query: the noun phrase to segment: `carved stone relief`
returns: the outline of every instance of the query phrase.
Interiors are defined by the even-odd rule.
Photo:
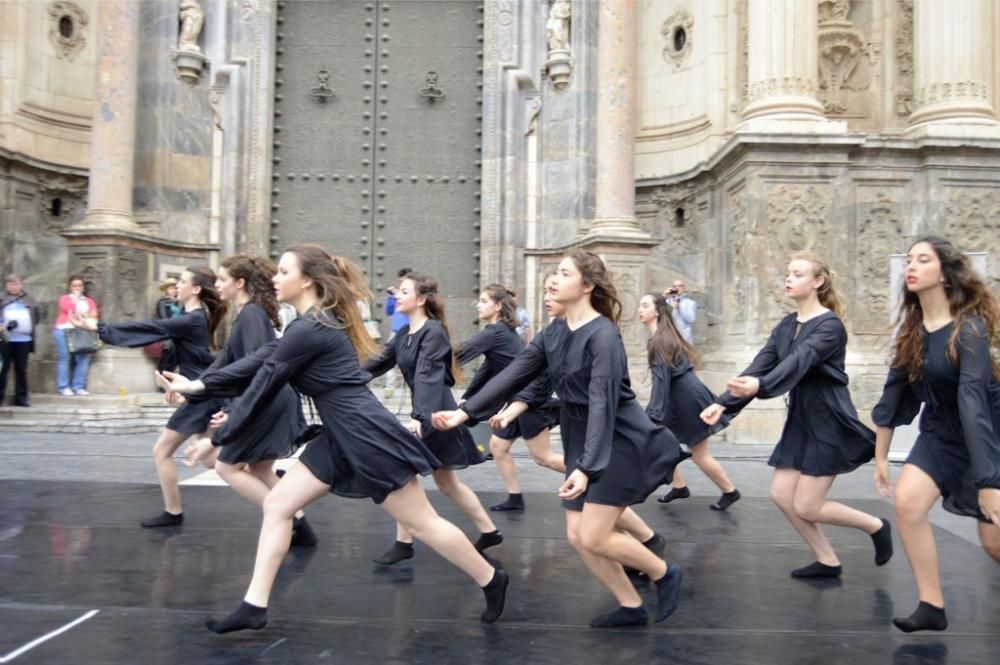
[[[913,112],[914,62],[914,31],[913,6],[914,0],[897,0],[897,20],[895,41],[896,61],[895,108],[896,116],[907,117]]]
[[[738,334],[744,332],[742,325],[748,310],[748,294],[750,293],[747,272],[748,261],[746,249],[749,236],[746,194],[742,188],[730,194],[729,205],[730,210],[729,243],[732,254],[731,276],[732,280],[731,287],[725,290],[725,306],[730,334]]]
[[[890,300],[888,289],[890,282],[890,256],[898,251],[904,244],[903,212],[900,201],[904,191],[898,187],[876,189],[868,203],[859,202],[856,265],[854,271],[856,287],[855,291],[856,301],[859,305],[856,311],[856,329],[860,332],[880,333],[885,331],[889,315]]]
[[[692,50],[692,36],[693,18],[685,9],[676,12],[666,19],[660,29],[665,42],[662,51],[662,55],[665,61],[672,64],[674,70],[678,71],[683,67]]]
[[[72,61],[85,46],[84,27],[88,24],[89,19],[85,11],[75,3],[67,1],[57,1],[50,4],[48,10],[50,17],[50,40],[56,48],[56,56]]]
[[[673,255],[690,255],[698,252],[698,226],[702,220],[695,197],[695,188],[693,184],[688,183],[678,186],[658,189],[652,194],[650,202],[656,205],[657,235],[664,238],[663,245]]]
[[[847,113],[850,105],[846,92],[857,92],[867,90],[871,82],[867,60],[861,57],[869,53],[865,37],[848,18],[850,7],[850,0],[819,0],[819,24],[818,28],[820,92],[819,97],[827,114],[836,115]],[[860,109],[850,109],[856,112]]]
[[[942,208],[942,219],[938,219],[937,228],[942,228],[944,236],[952,240],[964,251],[986,251],[993,257],[1000,255],[1000,193],[999,189],[957,188],[950,191],[948,198]],[[990,278],[994,290],[1000,289],[1000,275]]]

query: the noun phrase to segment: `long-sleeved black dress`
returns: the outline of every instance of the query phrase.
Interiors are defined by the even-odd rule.
[[[287,383],[300,393],[312,398],[323,424],[324,435],[309,443],[299,459],[317,479],[331,486],[331,492],[353,498],[370,498],[380,504],[390,492],[402,487],[417,474],[426,475],[441,465],[432,453],[390,414],[368,388],[356,354],[346,333],[335,321],[321,320],[311,311],[290,323],[282,337],[240,360],[201,375],[208,394],[223,395],[238,393],[249,384],[232,407],[226,429],[221,432],[219,443],[225,445],[239,440],[258,428],[270,428],[274,424],[267,421],[267,406]]]
[[[698,378],[691,363],[685,359],[673,368],[657,356],[650,370],[652,378],[652,385],[650,398],[646,408],[646,413],[654,423],[667,427],[676,437],[678,441],[690,447],[699,444],[712,435],[728,426],[731,417],[724,414],[716,424],[711,426],[704,423],[700,417],[701,411],[715,402],[717,398],[705,384]]]
[[[262,423],[270,423],[270,427],[262,427],[251,430],[230,445],[223,446],[218,458],[227,464],[250,463],[287,457],[293,453],[298,439],[307,426],[299,397],[290,386],[284,386],[278,392],[274,399],[263,406]],[[215,361],[206,371],[216,370],[239,360],[277,339],[272,322],[265,311],[254,303],[246,303],[234,321],[227,343],[217,355]],[[227,422],[213,437],[213,442],[220,442],[226,438]]]
[[[829,311],[800,324],[795,313],[787,315],[772,332],[766,344],[741,375],[757,377],[760,383],[756,397],[766,399],[788,393],[788,410],[782,434],[768,462],[772,467],[795,469],[806,475],[822,477],[849,472],[874,458],[874,433],[859,420],[848,389],[848,376],[845,370],[847,331],[835,312]],[[736,398],[726,391],[717,400],[731,414],[739,412],[753,398]]]
[[[450,388],[456,383],[451,370],[452,350],[447,336],[439,321],[429,319],[412,335],[409,326],[404,327],[390,341],[383,345],[381,353],[367,362],[364,369],[374,378],[383,374],[393,367],[398,366],[412,394],[412,418],[420,422],[422,430],[422,440],[445,469],[459,469],[483,462],[485,458],[476,445],[470,431],[465,425],[445,432],[434,430],[430,422],[433,412],[458,408]]]
[[[112,323],[98,322],[98,333],[101,340],[108,345],[127,347],[142,347],[158,341],[172,341],[179,373],[186,377],[198,377],[215,359],[210,349],[207,317],[203,309],[199,308],[169,319],[157,319],[146,321],[131,321]],[[212,415],[222,408],[224,402],[214,399],[188,400],[176,410],[166,424],[166,428],[184,434],[204,433],[208,428]]]
[[[482,331],[462,343],[456,355],[457,362],[462,366],[482,354],[486,358],[473,377],[461,399],[465,400],[476,394],[486,383],[509,365],[524,349],[524,344],[516,331],[503,323],[488,324]],[[558,422],[558,410],[547,403],[540,406],[531,408],[505,427],[493,430],[493,434],[504,440],[513,441],[520,437],[531,439],[545,430],[555,426]]]
[[[891,368],[881,398],[871,414],[876,425],[893,428],[911,423],[924,403],[924,408],[919,425],[920,432],[906,462],[915,465],[932,478],[942,494],[944,508],[951,512],[989,522],[979,508],[977,490],[981,488],[1000,488],[1000,385],[992,374],[990,346],[984,333],[985,327],[981,319],[973,317],[962,326],[957,342],[958,364],[952,364],[947,357],[947,346],[954,322],[926,335],[923,359],[923,377],[911,385],[905,368]]]
[[[585,502],[618,506],[641,503],[661,484],[671,482],[674,467],[687,456],[669,430],[652,422],[639,405],[630,386],[625,349],[618,328],[607,318],[599,317],[571,331],[565,321],[557,320],[549,324],[510,365],[464,404],[463,408],[473,419],[491,415],[510,396],[525,388],[547,368],[553,387],[560,398],[560,425],[565,453],[566,476],[579,469],[589,477],[588,489],[579,497],[562,503],[565,509],[580,511]]]

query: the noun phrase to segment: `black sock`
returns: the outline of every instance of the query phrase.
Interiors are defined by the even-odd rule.
[[[476,549],[481,552],[488,548],[498,545],[503,542],[503,535],[498,529],[491,532],[482,532],[475,544]]]
[[[682,488],[672,488],[667,494],[662,496],[656,500],[660,503],[669,503],[677,499],[685,499],[691,497],[690,489],[686,486]]]
[[[221,634],[247,629],[258,630],[266,626],[267,622],[267,607],[259,607],[243,601],[236,610],[220,620],[214,619],[210,617],[205,619],[205,624],[208,629],[216,633]]]
[[[286,470],[284,469],[279,469],[275,470],[275,475],[280,478],[281,478],[286,474]]]
[[[141,527],[152,528],[170,526],[176,526],[183,523],[183,513],[174,514],[164,511],[159,515],[144,521],[141,523]]]
[[[887,563],[891,558],[893,554],[892,532],[890,523],[887,519],[882,519],[882,527],[871,536],[875,549],[875,565],[881,566]]]
[[[843,571],[841,565],[831,566],[819,562],[815,562],[807,566],[793,570],[791,576],[797,578],[828,578],[839,577]]]
[[[308,547],[317,545],[318,539],[315,533],[307,521],[305,515],[301,518],[295,518],[293,521],[293,529],[291,541],[291,546],[304,546]]]
[[[482,588],[486,601],[487,608],[481,613],[481,621],[488,623],[494,623],[502,614],[504,609],[506,594],[509,583],[509,576],[505,571],[496,569],[493,577],[489,583]]]
[[[387,552],[374,559],[374,563],[385,566],[393,565],[402,561],[414,557],[414,543],[405,543],[397,540]]]
[[[723,493],[719,500],[710,506],[711,509],[719,511],[724,511],[734,503],[740,499],[741,495],[738,489],[734,489],[733,491]]]
[[[892,618],[893,624],[902,631],[908,633],[923,630],[943,631],[947,628],[948,622],[944,608],[939,608],[928,603],[921,601],[916,610],[907,618]]]
[[[658,602],[655,618],[656,622],[661,622],[671,615],[676,609],[678,605],[682,578],[682,570],[678,564],[669,564],[664,576],[655,583]]]
[[[659,534],[654,532],[654,535],[646,541],[642,542],[642,544],[659,558],[664,558],[666,543],[665,539]]]
[[[490,511],[521,511],[525,510],[525,502],[521,493],[512,494],[508,494],[507,499],[499,504],[490,507]]]
[[[649,618],[648,612],[642,606],[633,608],[622,606],[612,612],[597,616],[591,621],[590,626],[594,628],[609,627],[640,626],[648,624]]]

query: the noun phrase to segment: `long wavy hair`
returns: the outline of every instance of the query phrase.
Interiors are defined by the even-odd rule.
[[[342,273],[338,265],[343,266],[346,259],[339,257],[339,261],[318,244],[298,244],[287,248],[286,252],[296,256],[301,274],[313,281],[318,300],[317,308],[317,319],[325,325],[345,331],[360,361],[363,361],[377,352],[378,348],[366,331],[356,303],[356,284],[352,283],[350,276]]]
[[[979,317],[985,325],[984,333],[994,349],[1000,346],[998,338],[998,322],[1000,318],[1000,304],[982,278],[974,271],[968,258],[949,241],[937,236],[926,236],[913,243],[912,247],[922,242],[930,245],[940,261],[943,285],[954,323],[947,344],[947,358],[953,365],[958,363],[958,351],[959,335],[967,321],[972,317]],[[918,381],[922,377],[924,347],[926,334],[923,322],[923,312],[918,294],[909,291],[903,282],[901,296],[901,304],[896,321],[898,331],[895,341],[891,365],[895,368],[905,368],[910,382]],[[1000,363],[993,356],[991,360],[993,376],[1000,380]]]
[[[516,310],[516,306],[514,300],[516,293],[497,283],[491,283],[482,288],[481,292],[486,294],[492,302],[500,307],[499,312],[499,321],[507,326],[512,330],[516,330],[518,323]]]
[[[225,268],[233,280],[243,279],[245,283],[244,289],[249,297],[249,301],[262,309],[267,315],[276,329],[280,329],[281,323],[278,313],[279,306],[277,301],[273,282],[273,278],[277,271],[276,265],[268,259],[263,257],[250,257],[244,254],[238,254],[226,258],[221,264],[220,268]]]
[[[594,287],[590,295],[590,301],[595,310],[613,322],[616,326],[620,325],[622,306],[612,279],[612,275],[598,254],[577,247],[563,256],[570,258],[581,275],[582,285]]]
[[[449,327],[446,319],[444,302],[439,293],[437,281],[431,277],[420,273],[410,272],[402,279],[413,281],[416,296],[425,298],[424,310],[428,318],[438,321],[441,325],[451,345],[451,336]],[[464,380],[464,376],[456,360],[454,352],[451,356],[451,371],[455,381],[460,382]]]
[[[192,265],[184,269],[192,275],[192,285],[201,288],[198,296],[207,317],[210,350],[217,351],[220,346],[218,342],[219,329],[225,317],[228,308],[227,304],[223,301],[215,287],[216,273],[206,265]]]
[[[662,294],[649,292],[645,296],[653,300],[657,318],[657,325],[656,330],[651,339],[648,351],[648,363],[651,368],[658,356],[668,367],[675,368],[686,360],[693,365],[697,365],[699,361],[699,355],[693,346],[687,342],[677,327],[673,317],[673,309]]]
[[[844,299],[835,288],[834,282],[836,274],[824,259],[814,254],[806,253],[793,255],[792,260],[804,260],[810,262],[813,268],[813,274],[817,277],[823,277],[823,283],[817,290],[817,296],[821,305],[834,312],[839,318],[843,318],[845,313]]]

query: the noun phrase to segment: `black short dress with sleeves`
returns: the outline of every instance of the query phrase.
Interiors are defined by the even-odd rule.
[[[1000,488],[1000,387],[992,372],[990,345],[982,319],[973,316],[963,324],[956,344],[957,364],[948,360],[947,349],[954,322],[925,335],[922,376],[918,382],[909,383],[906,368],[891,368],[880,400],[873,410],[872,417],[877,425],[892,428],[911,423],[923,405],[918,436],[905,462],[919,468],[931,477],[942,494],[944,508],[950,512],[988,522],[978,505],[978,488]]]
[[[657,356],[650,370],[652,381],[650,398],[646,408],[646,413],[653,422],[667,427],[680,442],[690,447],[699,444],[712,435],[727,427],[731,418],[724,414],[716,424],[711,426],[704,423],[700,417],[701,411],[715,402],[717,398],[705,384],[698,378],[691,363],[686,358],[672,367]]]
[[[795,469],[806,475],[821,477],[846,473],[870,461],[874,456],[874,432],[859,420],[848,389],[848,376],[845,370],[847,332],[840,318],[830,310],[800,324],[795,313],[787,315],[772,332],[765,346],[741,375],[758,377],[760,384],[756,398],[773,398],[788,393],[787,416],[781,436],[768,462],[773,467]],[[737,413],[752,400],[733,397],[727,390],[717,400],[726,407],[729,414]]]
[[[585,502],[623,507],[642,502],[660,485],[671,481],[675,466],[687,457],[670,431],[652,422],[637,402],[630,386],[625,349],[618,328],[608,318],[599,317],[571,331],[565,321],[557,320],[549,324],[508,367],[485,386],[462,407],[473,418],[481,419],[491,414],[512,395],[525,388],[546,369],[552,386],[560,399],[560,425],[565,453],[566,476],[579,469],[589,477],[588,489],[579,497],[562,503],[565,509],[580,511]]]
[[[149,345],[159,341],[173,341],[179,374],[188,378],[197,377],[215,360],[210,349],[208,323],[205,312],[200,307],[170,319],[160,319],[112,323],[98,322],[98,333],[101,340],[108,345],[136,348]],[[213,415],[225,405],[225,400],[196,398],[186,402],[176,409],[166,424],[166,428],[179,433],[194,434],[205,432]]]
[[[265,421],[268,405],[285,385],[289,384],[302,394],[312,398],[323,424],[323,435],[309,443],[299,459],[316,478],[331,486],[332,493],[353,498],[370,498],[380,504],[390,492],[405,486],[416,474],[427,475],[440,466],[439,462],[417,438],[410,434],[370,391],[350,340],[338,322],[310,312],[291,322],[282,337],[241,360],[204,374],[201,378],[209,394],[244,393],[232,406],[227,427],[219,443],[225,445],[238,440],[252,430],[272,425]]]

